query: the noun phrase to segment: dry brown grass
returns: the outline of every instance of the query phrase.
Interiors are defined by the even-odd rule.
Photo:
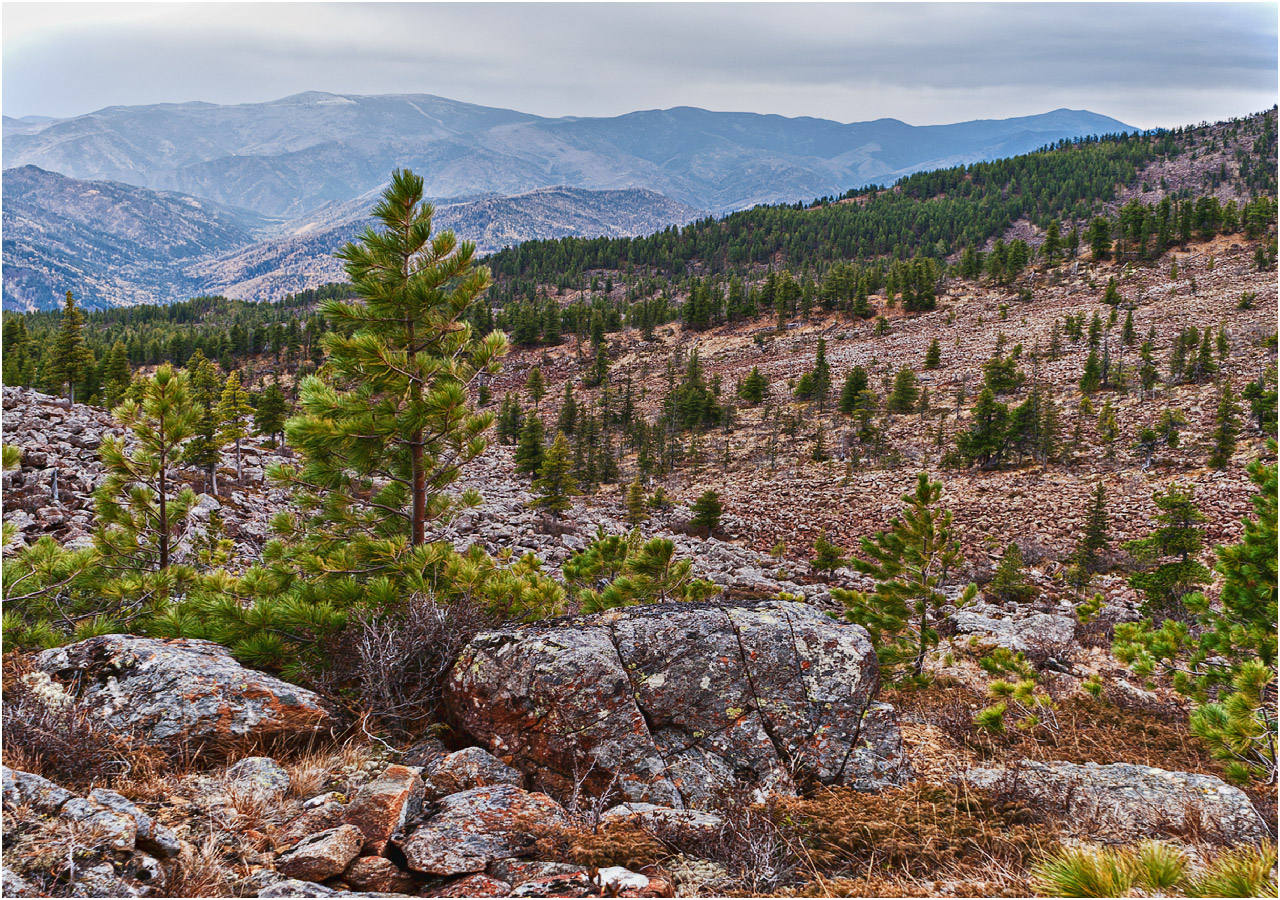
[[[233,896],[235,883],[246,873],[238,868],[218,841],[212,834],[191,846],[182,853],[168,871],[166,880],[162,888],[164,895],[171,897],[220,897]]]

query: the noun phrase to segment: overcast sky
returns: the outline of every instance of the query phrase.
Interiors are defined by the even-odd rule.
[[[581,4],[78,4],[5,2],[3,9],[3,103],[5,115],[74,115],[110,105],[200,100],[224,103],[264,101],[310,89],[352,94],[422,92],[545,115],[607,115],[675,105],[822,117],[847,122],[891,116],[916,125],[1031,114],[1059,107],[1086,108],[1143,127],[1183,124],[1258,111],[1277,102],[1277,6],[1266,4]]]

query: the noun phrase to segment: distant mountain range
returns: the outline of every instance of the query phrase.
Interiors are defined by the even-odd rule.
[[[335,271],[330,254],[367,214],[370,201],[395,167],[409,167],[422,174],[446,221],[487,250],[538,236],[636,234],[761,203],[794,202],[922,170],[1023,153],[1062,138],[1134,130],[1120,121],[1089,112],[1062,109],[1036,116],[917,127],[890,118],[848,125],[822,119],[716,112],[684,107],[603,118],[547,118],[425,95],[358,96],[309,92],[266,103],[227,105],[195,103],[111,107],[68,119],[3,119],[4,172],[5,305],[46,307],[70,287],[98,306],[170,299],[197,291],[240,289],[269,295],[320,281]]]
[[[376,193],[317,211],[309,216],[284,222],[181,194],[155,191],[115,182],[79,180],[31,166],[3,170],[3,212],[4,308],[14,310],[50,309],[69,288],[89,307],[171,302],[207,292],[245,299],[268,299],[346,277],[333,252],[364,228]],[[507,197],[493,197],[437,205],[434,223],[475,241],[483,253],[528,239],[583,235],[620,236],[643,234],[693,220],[704,214],[649,190],[591,191],[558,186]]]

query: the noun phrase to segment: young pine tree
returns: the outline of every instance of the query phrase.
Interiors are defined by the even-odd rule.
[[[168,469],[179,459],[183,445],[194,433],[198,414],[191,401],[188,376],[165,365],[143,383],[141,402],[127,400],[115,410],[116,419],[133,434],[133,450],[126,451],[124,439],[106,436],[99,451],[108,477],[94,494],[98,522],[94,540],[102,556],[115,568],[139,572],[163,571],[170,566],[172,541],[182,530],[195,496],[189,487],[174,493],[175,486],[168,480]]]
[[[369,229],[339,252],[357,299],[324,301],[319,312],[336,327],[322,338],[328,358],[323,374],[303,378],[299,392],[300,413],[285,425],[289,442],[306,460],[300,468],[277,469],[277,478],[302,490],[313,513],[307,531],[339,543],[375,534],[416,547],[426,543],[428,522],[445,517],[461,503],[475,502],[474,494],[454,499],[445,491],[457,478],[460,467],[483,451],[492,413],[476,413],[470,406],[468,391],[480,373],[495,374],[507,346],[505,335],[496,331],[478,340],[464,320],[468,308],[489,285],[489,272],[474,264],[474,244],[458,241],[452,232],[432,233],[433,206],[423,202],[423,178],[398,169],[372,213],[381,230]]]
[[[861,539],[862,558],[852,558],[851,566],[877,582],[872,593],[833,588],[832,596],[845,605],[847,619],[868,629],[884,673],[896,680],[906,670],[912,679],[922,679],[927,651],[939,642],[936,627],[941,608],[949,601],[943,589],[962,560],[958,541],[953,537],[951,512],[938,508],[942,490],[941,482],[931,482],[925,472],[919,474],[915,491],[903,496],[905,508],[884,533]],[[962,592],[960,603],[968,602],[977,592],[972,583]]]

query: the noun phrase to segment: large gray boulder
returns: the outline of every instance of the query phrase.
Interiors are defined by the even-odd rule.
[[[628,608],[551,624],[505,629],[479,635],[466,647],[454,669],[445,695],[448,708],[457,724],[494,753],[529,774],[533,784],[564,797],[579,783],[596,792],[615,787],[626,800],[651,802],[679,808],[700,804],[720,789],[750,787],[764,793],[788,794],[813,783],[872,789],[902,782],[910,776],[892,708],[876,701],[879,677],[876,655],[863,628],[838,622],[801,602],[767,601],[744,605],[674,604]]]
[[[1226,844],[1265,840],[1269,830],[1245,793],[1214,776],[1166,770],[1144,765],[1053,762],[1047,763],[1024,760],[1012,768],[974,768],[964,773],[962,779],[971,786],[1012,794],[1043,808],[1053,809],[1087,835],[1100,840],[1130,841],[1150,836],[1198,833]]]
[[[39,669],[65,683],[116,728],[139,733],[154,742],[185,746],[189,743],[228,742],[249,738],[306,737],[334,724],[317,694],[264,673],[242,667],[225,647],[209,641],[180,639],[166,640],[115,634],[96,637],[40,653],[35,663]]]

